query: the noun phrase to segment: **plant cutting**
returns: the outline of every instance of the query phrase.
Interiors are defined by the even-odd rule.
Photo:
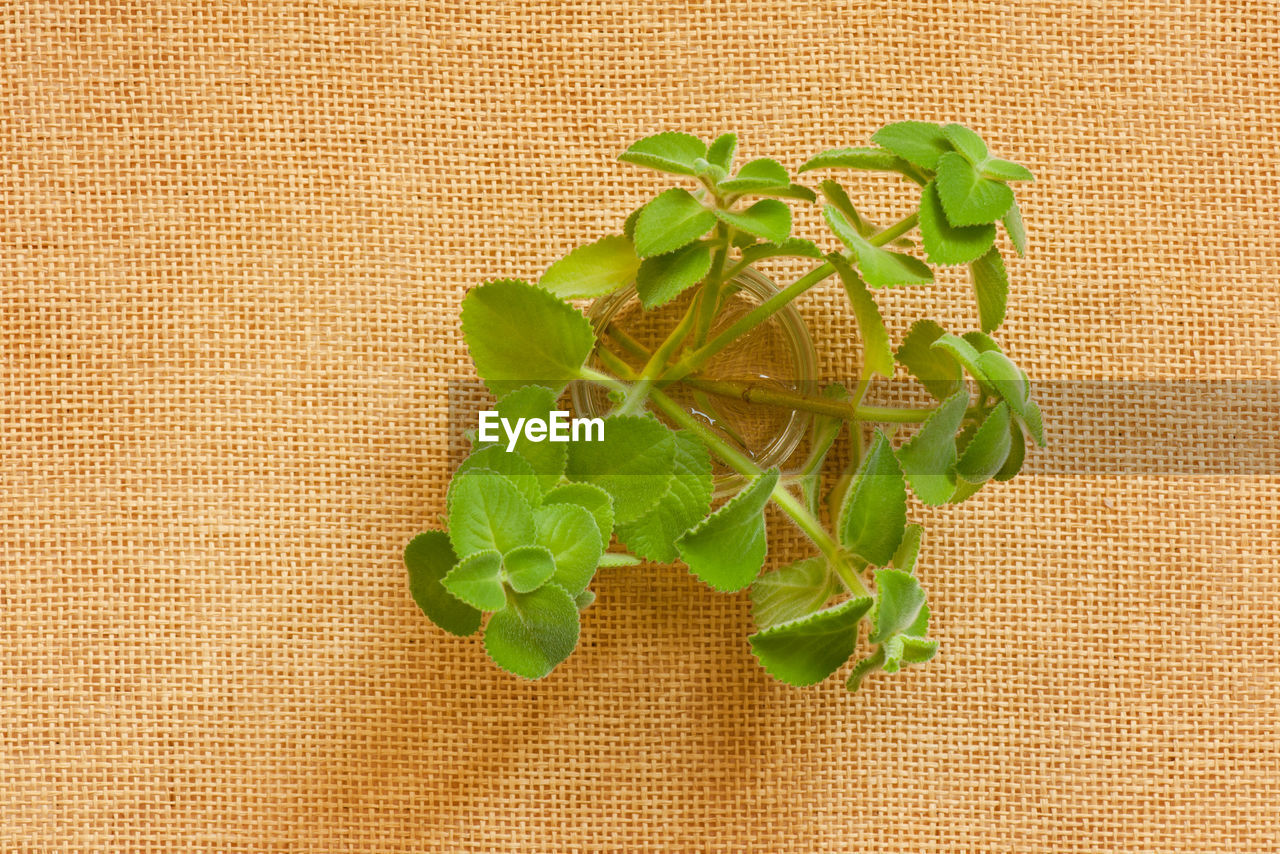
[[[679,182],[632,212],[618,232],[578,247],[549,267],[536,283],[500,278],[473,288],[463,299],[460,325],[477,372],[497,400],[446,490],[444,528],[419,534],[404,550],[412,594],[430,621],[456,636],[483,632],[483,647],[496,665],[527,679],[543,678],[574,651],[596,573],[677,561],[713,590],[729,593],[749,588],[756,631],[747,638],[751,652],[770,675],[793,686],[818,683],[850,664],[845,684],[855,691],[869,675],[931,660],[939,643],[929,635],[930,609],[916,572],[924,531],[909,520],[910,493],[924,506],[963,502],[987,484],[1016,476],[1029,443],[1044,446],[1042,418],[1027,377],[992,336],[1004,319],[1009,285],[996,234],[1000,225],[1014,251],[1025,252],[1026,235],[1011,184],[1033,179],[1027,168],[991,154],[985,141],[967,127],[911,121],[888,125],[873,135],[870,146],[827,150],[800,165],[798,174],[884,173],[918,188],[918,203],[884,226],[863,217],[842,183],[830,176],[809,187],[772,158],[753,159],[734,168],[736,137],[727,133],[708,143],[685,133],[664,133],[637,141],[618,159],[675,176]],[[737,376],[725,368],[728,355],[762,353],[761,337],[803,293],[831,279],[840,282],[858,329],[863,357],[858,375],[815,389],[805,376],[764,383],[756,367]],[[895,348],[876,302],[878,290],[929,286],[936,266],[966,265],[976,303],[974,329],[950,331],[928,318],[917,319]],[[807,439],[799,453],[764,454],[733,414],[744,408],[802,424]],[[767,572],[766,509],[771,505],[812,544],[809,556]],[[783,288],[748,289],[757,265],[775,258],[805,258],[812,268]],[[918,384],[923,402],[909,407],[872,404],[870,393],[900,368]],[[793,205],[819,205],[830,235],[818,241],[792,235]],[[573,300],[615,300],[622,293],[634,304],[631,330],[609,313],[584,314]],[[576,401],[594,400],[586,417],[570,418],[560,400],[572,384]]]

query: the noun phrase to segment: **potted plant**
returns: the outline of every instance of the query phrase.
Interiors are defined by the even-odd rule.
[[[404,551],[414,599],[433,623],[458,636],[483,630],[484,648],[494,663],[524,678],[542,678],[573,651],[598,569],[680,561],[716,591],[750,590],[757,631],[749,637],[751,651],[770,675],[797,686],[818,683],[855,658],[846,683],[855,691],[867,674],[929,660],[938,646],[928,633],[929,609],[915,571],[923,531],[908,521],[908,493],[929,506],[963,501],[988,483],[1018,474],[1028,441],[1044,445],[1042,420],[1027,377],[991,336],[1003,320],[1009,284],[996,239],[1000,223],[1017,253],[1025,250],[1024,226],[1009,183],[1032,179],[1025,167],[991,155],[981,137],[962,126],[900,121],[875,133],[872,146],[827,150],[802,165],[798,171],[866,170],[893,174],[919,187],[918,205],[884,227],[863,218],[840,183],[828,177],[811,190],[768,157],[733,166],[736,138],[728,133],[708,143],[684,133],[664,133],[637,141],[618,159],[680,177],[680,181],[629,215],[620,232],[583,245],[550,266],[537,284],[510,279],[493,280],[468,292],[460,312],[463,334],[479,375],[497,400],[473,434],[473,450],[453,475],[446,497],[446,528],[417,536]],[[935,279],[930,265],[967,265],[976,299],[977,328],[957,334],[921,318],[894,348],[874,296],[878,289],[927,285]],[[857,378],[815,387],[811,343],[791,302],[833,276],[843,285],[860,333],[863,365]],[[762,574],[767,552],[765,508],[772,503],[813,543],[811,556]],[[919,406],[874,406],[865,399],[872,382],[891,377],[899,365],[920,383],[930,402]],[[791,235],[793,204],[819,204],[833,237],[828,246]],[[755,265],[782,256],[808,259],[813,268],[783,288],[762,277]],[[849,462],[837,467],[831,449],[843,431],[849,432]],[[868,624],[864,651],[855,657],[862,620]],[[569,413],[559,401],[571,385],[575,407]],[[925,260],[906,250],[917,232]],[[596,300],[587,315],[570,300]]]

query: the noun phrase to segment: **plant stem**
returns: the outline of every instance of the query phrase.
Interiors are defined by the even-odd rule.
[[[724,267],[733,236],[733,228],[723,223],[717,227],[717,232],[723,239],[721,246],[716,250],[711,269],[702,286],[700,297],[697,322],[693,346],[700,346],[704,343],[719,306]]]
[[[882,246],[910,231],[918,224],[918,212],[908,215],[873,235],[866,240],[874,246]]]
[[[665,340],[654,352],[640,373],[637,381],[632,387],[618,408],[619,414],[634,414],[643,404],[658,377],[662,374],[671,356],[681,344],[695,322],[698,302],[696,297],[690,304],[684,315]]]
[[[604,333],[618,342],[622,347],[633,355],[647,362],[652,355],[649,350],[621,329],[611,323],[605,328]]]
[[[602,386],[620,394],[625,394],[629,392],[629,387],[615,378],[584,365],[579,371],[579,378]],[[616,358],[611,352],[609,356]]]
[[[861,405],[825,397],[815,397],[779,389],[772,389],[728,381],[705,380],[696,375],[684,378],[683,383],[691,387],[716,395],[779,408],[805,411],[837,417],[847,420],[904,423],[924,422],[938,407],[916,408],[907,408]],[[981,414],[974,410],[970,415]]]

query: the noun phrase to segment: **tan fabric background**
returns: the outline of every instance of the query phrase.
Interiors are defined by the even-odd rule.
[[[554,256],[610,230],[661,181],[612,159],[631,139],[656,130],[739,131],[744,153],[798,163],[824,146],[859,143],[884,122],[911,117],[968,122],[1039,176],[1023,195],[1033,252],[1010,265],[1016,286],[1004,339],[1037,378],[1280,378],[1277,209],[1280,5],[1274,2],[855,3],[788,0],[736,3],[152,3],[0,4],[3,325],[0,329],[0,643],[0,848],[6,851],[1087,852],[1280,851],[1279,473],[1201,476],[1038,469],[959,508],[913,514],[929,524],[921,572],[934,603],[941,658],[850,697],[837,682],[804,691],[771,683],[748,656],[746,598],[715,595],[669,566],[600,579],[578,653],[543,684],[521,683],[490,666],[476,641],[451,639],[422,619],[407,594],[399,550],[443,509],[450,389],[473,376],[455,326],[461,293],[487,276],[536,276]],[[971,323],[971,299],[958,281],[884,300],[897,332],[913,313]],[[1126,434],[1125,422],[1079,423],[1047,413],[1059,461]],[[852,325],[833,287],[801,302],[818,332],[846,342]],[[835,376],[848,373],[856,350],[842,343],[823,364]],[[1215,435],[1203,435],[1170,458],[1212,452]],[[773,539],[777,557],[797,551],[786,533]],[[889,184],[851,179],[863,195]]]

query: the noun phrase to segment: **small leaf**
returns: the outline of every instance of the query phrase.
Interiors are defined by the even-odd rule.
[[[461,315],[462,331],[478,372],[491,391],[499,396],[531,383],[547,385],[557,394],[570,381],[576,378],[593,349],[595,341],[590,321],[577,310],[544,290],[518,280],[497,280],[471,290],[463,300]]]
[[[1013,180],[1026,181],[1034,180],[1033,174],[1025,167],[1014,162],[997,158],[988,158],[981,166],[981,171],[984,177],[1005,181]]]
[[[1027,404],[1025,415],[1021,420],[1038,446],[1042,448],[1046,446],[1041,409],[1036,402],[1032,401]]]
[[[528,594],[511,593],[507,606],[491,617],[485,631],[484,642],[486,652],[497,665],[516,675],[530,679],[543,678],[571,653],[577,644],[579,635],[579,612],[574,599],[568,592],[553,584],[547,584]]]
[[[732,133],[726,133],[716,138],[709,147],[706,158],[709,162],[728,172],[731,168],[733,158],[737,145],[737,136]]]
[[[495,550],[502,554],[513,548],[531,543],[534,535],[533,513],[529,503],[509,480],[493,472],[477,469],[454,477],[450,487],[448,501],[448,522],[450,540],[457,555],[463,559],[480,551]]]
[[[906,121],[884,126],[872,136],[872,141],[916,165],[929,170],[937,169],[940,155],[952,151],[952,146],[941,127],[935,124],[916,121]]]
[[[628,416],[612,416],[605,419],[604,441],[570,443],[566,472],[570,480],[594,484],[609,494],[613,501],[615,522],[620,525],[633,521],[653,507],[665,492],[673,475],[675,448],[675,439],[672,431],[652,417]]]
[[[893,556],[892,565],[903,572],[912,573],[916,564],[920,550],[923,530],[921,525],[913,523],[907,526],[904,532],[903,541]]]
[[[751,586],[752,614],[758,629],[763,630],[776,625],[805,617],[821,609],[841,588],[838,580],[824,557],[814,557],[790,564],[779,569],[759,576]]]
[[[885,149],[868,147],[844,147],[827,150],[813,157],[799,168],[800,173],[822,168],[849,168],[873,171],[888,171],[903,172],[907,164],[897,155]]]
[[[879,308],[863,281],[843,257],[833,254],[831,260],[841,279],[853,309],[862,340],[864,360],[864,369],[885,377],[891,377],[894,372],[894,356]]]
[[[574,601],[576,606],[580,612],[584,611],[592,605],[596,600],[596,594],[590,590],[583,590],[574,597]]]
[[[642,259],[673,252],[700,238],[716,225],[716,215],[705,207],[687,191],[681,188],[672,188],[660,194],[643,207],[635,225],[635,245],[638,254]]]
[[[585,483],[569,483],[555,487],[543,499],[543,505],[560,504],[573,504],[582,507],[591,514],[597,526],[600,536],[601,550],[607,549],[612,537],[614,522],[612,500],[606,492],[598,487]]]
[[[1029,383],[1025,374],[1004,354],[994,350],[979,353],[977,362],[987,379],[987,385],[995,390],[998,395],[1008,404],[1012,412],[1020,417],[1024,417],[1030,398]]]
[[[989,332],[999,328],[1004,319],[1008,293],[1008,279],[1003,261],[997,248],[993,247],[983,257],[970,264],[970,274],[977,302],[981,327],[984,332]]]
[[[1011,424],[1010,432],[1011,443],[1009,455],[1000,470],[992,478],[999,482],[1008,481],[1015,477],[1021,469],[1025,458],[1025,438],[1021,427],[1017,423]]]
[[[847,690],[855,693],[869,674],[880,669],[884,661],[884,651],[882,647],[878,647],[872,655],[857,662],[850,674],[846,683]]]
[[[525,593],[537,589],[552,577],[556,570],[556,563],[550,551],[542,546],[530,545],[516,548],[504,555],[502,559],[504,574],[512,589],[519,593]]]
[[[966,339],[950,333],[944,333],[936,338],[931,347],[933,351],[949,354],[981,384],[987,388],[987,378],[979,362],[979,351]]]
[[[713,215],[737,229],[753,234],[774,243],[780,243],[788,238],[791,226],[791,210],[786,204],[775,199],[764,199],[750,206],[747,210],[739,212],[716,210]]]
[[[480,626],[481,612],[459,600],[445,589],[441,582],[456,563],[456,556],[445,532],[432,530],[419,534],[405,547],[404,560],[409,576],[410,588],[414,601],[431,622],[450,633],[459,636],[472,635]]]
[[[650,309],[666,303],[702,280],[710,270],[712,263],[712,254],[707,242],[699,241],[674,252],[645,259],[640,265],[636,281],[636,290],[644,307]]]
[[[442,583],[445,589],[457,598],[483,611],[497,611],[507,604],[502,579],[502,556],[497,550],[484,550],[465,557],[445,576]]]
[[[963,421],[969,401],[969,391],[962,389],[946,400],[928,418],[913,438],[899,449],[898,457],[905,475],[913,490],[923,503],[935,506],[945,504],[955,492],[956,485],[953,470],[957,461],[955,434]]]
[[[695,161],[700,158],[707,159],[708,151],[705,143],[696,137],[682,133],[661,133],[640,140],[631,145],[618,159],[622,161],[673,174],[696,175]]]
[[[712,465],[707,449],[692,434],[681,431],[675,433],[674,475],[666,492],[648,512],[628,524],[619,526],[618,538],[634,553],[646,559],[662,563],[670,563],[679,557],[674,542],[709,512],[712,490]]]
[[[505,451],[505,447],[491,445],[476,450],[463,461],[455,472],[454,477],[478,470],[499,474],[518,489],[521,494],[531,506],[535,506],[541,502],[541,488],[530,463],[517,453]]]
[[[789,238],[781,243],[758,243],[749,247],[742,252],[742,260],[748,264],[752,264],[765,258],[787,256],[820,259],[826,256],[813,242],[800,238]]]
[[[937,323],[931,320],[920,320],[913,325],[895,355],[898,362],[904,365],[913,376],[937,399],[944,399],[955,393],[963,385],[963,372],[955,360],[946,354],[932,348],[933,342],[946,333]]]
[[[779,477],[778,469],[771,469],[753,480],[721,507],[684,534],[676,543],[679,554],[694,575],[717,590],[731,592],[745,588],[759,573],[768,550],[763,513]]]
[[[875,229],[866,221],[856,209],[842,185],[830,178],[821,182],[820,187],[823,196],[828,203],[840,211],[859,234],[865,237],[871,234]]]
[[[911,284],[921,284],[933,281],[933,274],[924,263],[911,256],[893,252],[874,246],[861,236],[844,215],[830,204],[824,207],[824,216],[835,234],[853,253],[859,269],[865,282],[874,287]]]
[[[719,183],[716,188],[724,193],[738,193],[764,189],[785,188],[790,185],[790,178],[785,168],[775,160],[767,158],[761,158],[745,163],[733,178]]]
[[[939,160],[935,181],[939,198],[949,223],[954,226],[969,226],[993,223],[1005,215],[1014,201],[1012,190],[1004,183],[982,177],[970,162],[959,154],[952,152],[942,156]]]
[[[749,192],[745,195],[757,195],[795,199],[811,202],[815,201],[816,197],[815,193],[807,187],[793,183],[784,188],[761,189]]]
[[[978,134],[965,126],[957,124],[948,124],[943,129],[944,134],[955,150],[961,154],[973,164],[981,164],[988,159],[988,148],[986,144]]]
[[[522,431],[513,450],[528,462],[534,473],[541,492],[550,489],[559,481],[564,471],[567,457],[567,444],[558,442],[533,442]],[[521,388],[509,393],[498,401],[495,408],[500,418],[507,419],[513,426],[521,419],[539,418],[546,419],[551,411],[555,410],[557,394],[551,389],[534,385]],[[509,440],[503,435],[499,440],[504,450]]]
[[[573,595],[589,586],[602,552],[598,536],[599,530],[592,515],[585,509],[575,504],[563,503],[542,506],[534,511],[537,543],[550,551],[554,562],[553,581]]]
[[[877,590],[879,595],[873,619],[873,629],[868,640],[873,643],[882,643],[893,635],[905,633],[914,634],[923,632],[917,621],[925,607],[926,597],[917,579],[911,574],[895,569],[879,569],[874,572]]]
[[[974,348],[979,354],[990,351],[1003,352],[1000,346],[991,336],[984,332],[978,331],[969,331],[960,336]]]
[[[848,600],[833,607],[797,620],[777,625],[749,636],[753,653],[767,672],[779,680],[792,685],[802,686],[816,684],[832,674],[852,656],[857,640],[857,623],[872,605],[872,599],[864,597]]]
[[[938,200],[936,182],[931,180],[922,190],[919,214],[919,223],[923,245],[929,261],[937,264],[954,265],[968,263],[983,256],[991,247],[995,237],[995,227],[989,224],[976,226],[956,227],[949,223]]]
[[[1011,205],[1008,211],[1002,219],[1005,229],[1019,256],[1025,256],[1027,245],[1027,237],[1024,224],[1019,206],[1015,200]]]
[[[625,219],[623,229],[625,238],[634,242],[634,236],[635,224],[643,207],[631,211]]]
[[[598,566],[601,568],[624,568],[638,566],[642,564],[642,560],[634,555],[623,553],[607,552],[602,555]]]
[[[1007,403],[1001,402],[989,414],[967,445],[956,466],[956,470],[960,477],[971,484],[983,484],[1001,470],[1011,450],[1010,411]]]
[[[605,237],[595,242],[578,247],[549,267],[539,281],[540,287],[563,299],[578,298],[595,298],[612,292],[632,282],[641,263],[628,237],[617,235]]]
[[[875,437],[854,478],[839,519],[839,532],[841,543],[870,564],[882,566],[890,562],[903,537],[906,521],[906,488],[903,473],[885,435],[877,428]]]

